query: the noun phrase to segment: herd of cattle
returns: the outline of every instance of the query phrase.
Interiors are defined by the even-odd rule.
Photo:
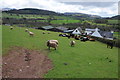
[[[80,40],[84,42],[87,41],[94,41],[96,40],[87,35],[80,35],[68,34],[59,34],[59,36],[66,37],[68,37],[68,39],[73,38],[77,40]]]
[[[81,35],[67,34],[59,34],[59,36],[63,37],[67,37],[68,39],[73,38],[77,40],[84,41],[82,42],[89,41],[94,41],[96,40],[87,35]],[[47,42],[47,46],[50,50],[50,47],[54,48],[56,50],[58,46],[58,40],[48,40]],[[107,47],[108,49],[110,47],[112,50],[114,43],[110,42],[107,42]],[[32,36],[33,38],[34,35],[35,34],[27,29],[25,29],[25,32],[28,32],[30,36]],[[73,40],[71,42],[70,40],[70,45],[73,46],[74,46],[76,42]],[[13,28],[14,27],[10,27],[11,31]],[[45,32],[42,33],[45,34]],[[50,34],[49,31],[48,34]]]

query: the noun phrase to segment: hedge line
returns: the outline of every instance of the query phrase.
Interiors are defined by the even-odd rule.
[[[106,44],[110,42],[114,43],[115,48],[116,47],[119,47],[120,49],[120,40],[118,39],[114,40],[110,40],[103,38],[101,38],[92,36],[90,36],[96,40]]]

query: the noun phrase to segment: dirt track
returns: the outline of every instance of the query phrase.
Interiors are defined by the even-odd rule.
[[[40,51],[33,50],[29,50],[24,48],[18,47],[13,47],[10,51],[9,49],[8,55],[7,55],[3,57],[2,73],[2,77],[5,78],[43,78],[43,75],[47,73],[51,68],[52,70],[53,65],[52,67],[52,62],[45,54],[40,52]],[[27,55],[28,51],[30,54],[31,55]]]

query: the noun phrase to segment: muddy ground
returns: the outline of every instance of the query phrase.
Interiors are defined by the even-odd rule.
[[[52,67],[52,61],[46,56],[48,55],[46,55],[40,51],[35,50],[31,50],[19,47],[13,47],[8,51],[7,55],[3,56],[2,59],[3,59],[2,64],[3,62],[2,69],[2,77],[5,78],[43,78],[44,74],[46,74],[51,68],[52,70],[53,65]]]

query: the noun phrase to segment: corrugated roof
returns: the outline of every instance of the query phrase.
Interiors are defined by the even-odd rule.
[[[44,26],[41,28],[48,30],[46,29],[51,29],[55,27],[52,26]]]
[[[65,31],[69,29],[65,27],[63,27],[59,26],[61,27],[57,27],[55,28],[63,31]]]
[[[101,35],[102,36],[105,38],[113,38],[113,33],[105,31],[101,31],[99,32]]]

